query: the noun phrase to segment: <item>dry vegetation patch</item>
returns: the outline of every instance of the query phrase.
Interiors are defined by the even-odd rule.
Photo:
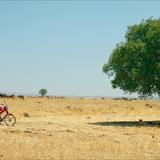
[[[160,159],[160,101],[150,100],[134,100],[130,101],[126,100],[97,99],[59,98],[52,97],[40,98],[34,98],[25,97],[25,99],[19,99],[5,98],[9,105],[10,110],[17,116],[17,124],[13,127],[8,127],[3,124],[0,127],[0,144],[3,148],[0,155],[0,159]],[[5,99],[1,98],[2,102]]]

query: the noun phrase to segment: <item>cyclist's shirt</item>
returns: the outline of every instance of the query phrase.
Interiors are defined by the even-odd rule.
[[[0,113],[4,111],[5,110],[4,106],[0,106]]]

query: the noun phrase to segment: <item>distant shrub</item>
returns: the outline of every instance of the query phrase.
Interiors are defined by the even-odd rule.
[[[24,116],[25,117],[30,117],[29,113],[26,113],[25,111]]]
[[[24,96],[22,95],[18,95],[18,98],[20,98],[24,100]]]
[[[10,95],[4,94],[5,93],[0,93],[0,97],[3,98],[14,98],[16,96],[14,94]]]

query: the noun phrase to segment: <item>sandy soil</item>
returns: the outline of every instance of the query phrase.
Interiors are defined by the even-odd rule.
[[[17,120],[16,126],[8,127],[2,122],[0,126],[0,159],[27,159],[25,160],[32,159],[63,159],[108,159],[160,159],[160,101],[152,100],[134,100],[130,101],[105,99],[87,99],[69,98],[63,99],[59,98],[29,98],[21,99],[17,98],[13,99],[10,98],[6,99],[1,98],[0,102],[6,101],[8,102],[10,111],[16,116]],[[24,116],[28,113],[29,117]]]

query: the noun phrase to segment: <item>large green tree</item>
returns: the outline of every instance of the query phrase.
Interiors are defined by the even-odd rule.
[[[160,19],[148,18],[150,19],[144,20],[138,24],[129,26],[125,36],[126,41],[118,44],[111,54],[107,64],[104,64],[103,71],[107,76],[112,77],[111,83],[113,88],[119,88],[123,90],[128,93],[137,93],[141,96],[150,96],[157,93],[160,97]]]

